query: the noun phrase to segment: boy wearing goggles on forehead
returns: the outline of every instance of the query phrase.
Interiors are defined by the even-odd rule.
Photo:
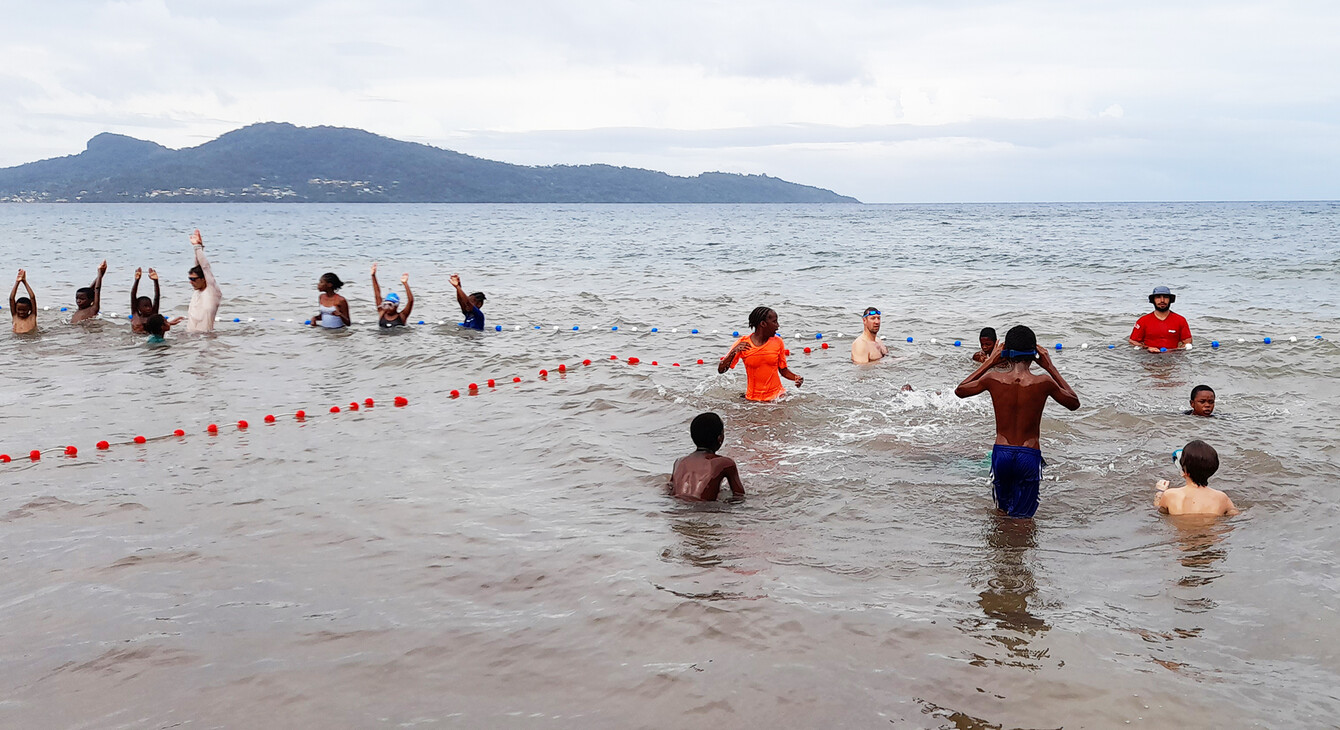
[[[852,363],[863,364],[879,360],[888,354],[888,348],[882,341],[877,338],[881,323],[881,312],[876,308],[867,306],[862,315],[863,331],[861,335],[853,341],[851,352]]]

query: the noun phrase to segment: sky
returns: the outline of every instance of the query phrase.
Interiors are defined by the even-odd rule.
[[[117,132],[177,148],[195,146],[241,126],[262,121],[345,126],[522,165],[610,163],[691,175],[706,171],[763,173],[876,202],[942,202],[1340,199],[1340,2],[1061,1],[685,0],[526,1],[340,0],[64,0],[50,3],[0,0],[0,167],[80,152],[95,133]]]

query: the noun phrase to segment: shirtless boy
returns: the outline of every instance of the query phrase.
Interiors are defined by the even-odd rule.
[[[698,415],[691,423],[691,436],[697,448],[693,453],[675,460],[668,489],[673,496],[688,501],[717,501],[722,480],[729,484],[733,497],[743,497],[745,493],[738,472],[736,464],[731,458],[718,455],[717,451],[724,442],[724,423],[716,413],[707,412]]]
[[[853,363],[862,364],[877,361],[888,354],[888,347],[877,337],[881,324],[881,313],[877,308],[867,307],[862,314],[863,331],[861,335],[852,342],[851,357]]]
[[[145,333],[145,321],[151,316],[159,313],[160,299],[161,292],[157,273],[153,268],[149,268],[149,278],[153,281],[154,291],[154,296],[152,300],[148,297],[138,296],[138,288],[142,275],[142,269],[137,268],[134,274],[134,279],[130,295],[132,316],[131,321],[131,328],[133,333]]]
[[[10,307],[12,320],[13,332],[19,334],[34,332],[37,328],[36,309],[36,297],[26,278],[26,270],[20,269],[10,296]],[[29,296],[16,298],[18,287],[21,282],[25,288]]]
[[[1239,514],[1231,499],[1221,491],[1208,487],[1209,478],[1217,471],[1219,464],[1217,453],[1211,446],[1200,440],[1193,440],[1182,449],[1179,462],[1184,480],[1184,486],[1170,488],[1169,480],[1159,480],[1155,486],[1161,493],[1155,497],[1154,504],[1161,513],[1176,515],[1192,514],[1201,515],[1229,516]]]
[[[993,327],[986,327],[981,330],[979,334],[979,340],[980,350],[972,355],[972,359],[979,363],[984,362],[989,357],[997,342],[997,334]]]
[[[76,310],[71,316],[70,323],[75,324],[96,317],[100,310],[100,298],[102,282],[107,266],[105,259],[97,269],[97,274],[91,287],[86,287],[78,289],[75,296]]]
[[[1046,349],[1037,346],[1035,334],[1027,326],[1013,327],[1007,334],[1004,343],[997,343],[989,357],[955,389],[955,395],[963,399],[986,391],[991,394],[996,426],[996,437],[992,455],[993,492],[997,508],[1010,517],[1031,518],[1038,507],[1038,489],[1045,463],[1040,452],[1040,420],[1049,397],[1073,412],[1080,407],[1079,399],[1054,366]],[[1045,373],[1033,373],[1030,368],[1035,360]],[[1007,370],[993,369],[1002,361],[1010,364]]]

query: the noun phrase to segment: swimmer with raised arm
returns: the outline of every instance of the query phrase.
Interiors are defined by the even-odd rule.
[[[889,351],[887,345],[877,337],[881,324],[881,313],[876,307],[867,307],[862,314],[863,333],[854,340],[851,349],[851,359],[854,364],[864,364],[877,361],[887,355]]]
[[[1159,480],[1155,487],[1160,491],[1153,503],[1162,513],[1173,515],[1195,514],[1200,515],[1230,516],[1240,514],[1231,500],[1224,492],[1208,487],[1209,478],[1219,469],[1218,453],[1206,443],[1200,440],[1192,440],[1181,451],[1179,463],[1184,481],[1182,486],[1170,488],[1169,480]]]
[[[143,274],[141,268],[137,268],[134,274],[134,279],[130,295],[132,316],[131,321],[131,328],[133,333],[144,333],[147,318],[159,313],[161,293],[157,272],[151,267],[148,275],[154,286],[154,297],[138,296],[138,287]]]
[[[24,334],[33,332],[37,330],[36,301],[35,294],[26,277],[25,269],[19,269],[16,280],[9,299],[13,332],[17,334]],[[20,283],[25,287],[28,297],[16,297]]]
[[[1027,327],[1021,325],[1010,329],[1003,343],[997,343],[990,356],[956,388],[955,395],[962,399],[987,391],[991,394],[996,426],[996,438],[992,453],[993,494],[998,509],[1010,517],[1031,518],[1038,507],[1038,489],[1045,463],[1040,452],[1040,423],[1047,400],[1051,398],[1071,411],[1079,408],[1080,400],[1054,366],[1046,349],[1037,346],[1035,334]],[[1030,367],[1035,360],[1044,373],[1033,373]],[[999,371],[994,368],[1001,362],[1009,363],[1009,369]]]
[[[107,268],[107,263],[105,259],[98,267],[96,276],[91,287],[80,288],[76,291],[75,300],[77,309],[71,316],[70,323],[75,324],[96,317],[100,310],[100,300],[102,281]]]
[[[1198,385],[1191,390],[1190,401],[1190,410],[1185,411],[1185,415],[1193,415],[1203,417],[1213,417],[1216,399],[1215,391],[1209,385]]]
[[[459,326],[469,329],[484,330],[485,318],[481,308],[484,304],[486,297],[483,292],[475,292],[467,296],[462,287],[460,278],[458,274],[452,274],[449,281],[455,289],[458,303],[464,316],[464,321],[459,323]]]
[[[405,308],[399,311],[400,297],[394,292],[388,292],[383,300],[377,277],[377,264],[373,263],[371,272],[374,300],[379,302],[378,307],[379,314],[378,327],[385,329],[407,325],[414,303],[414,298],[408,282],[409,278],[407,273],[402,274],[401,282],[406,294]]]
[[[720,485],[724,481],[729,485],[733,498],[742,498],[745,493],[734,460],[716,453],[724,442],[724,423],[716,413],[707,412],[698,415],[691,423],[690,432],[696,447],[696,451],[675,461],[668,487],[673,496],[688,501],[716,501],[719,495]]]
[[[190,237],[196,264],[188,271],[188,278],[193,289],[192,297],[188,309],[186,332],[193,333],[208,333],[213,332],[218,310],[221,303],[221,291],[205,256],[203,240],[200,232],[197,228]]]
[[[348,303],[345,297],[337,293],[344,283],[334,272],[327,272],[320,277],[317,283],[319,311],[311,320],[311,326],[332,329],[338,329],[348,326],[351,322]]]
[[[746,368],[746,399],[756,401],[772,401],[784,393],[780,377],[793,381],[798,388],[803,384],[804,378],[791,371],[787,366],[785,346],[781,338],[776,335],[779,325],[777,313],[769,307],[762,306],[754,309],[749,316],[748,323],[753,329],[752,333],[740,337],[718,365],[718,374],[734,368],[737,362],[744,361]]]

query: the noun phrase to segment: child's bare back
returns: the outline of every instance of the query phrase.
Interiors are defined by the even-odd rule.
[[[697,450],[677,460],[674,465],[668,486],[670,493],[675,497],[689,501],[714,501],[718,499],[722,480],[728,483],[734,497],[744,497],[744,491],[734,459],[715,453],[724,442],[724,422],[716,413],[702,413],[692,421],[690,431]]]
[[[1217,471],[1219,464],[1217,452],[1205,442],[1195,439],[1182,449],[1178,461],[1184,480],[1184,485],[1172,489],[1169,480],[1159,480],[1155,486],[1161,493],[1154,499],[1154,505],[1160,512],[1172,515],[1235,515],[1239,513],[1232,501],[1225,493],[1208,486],[1209,478]]]

